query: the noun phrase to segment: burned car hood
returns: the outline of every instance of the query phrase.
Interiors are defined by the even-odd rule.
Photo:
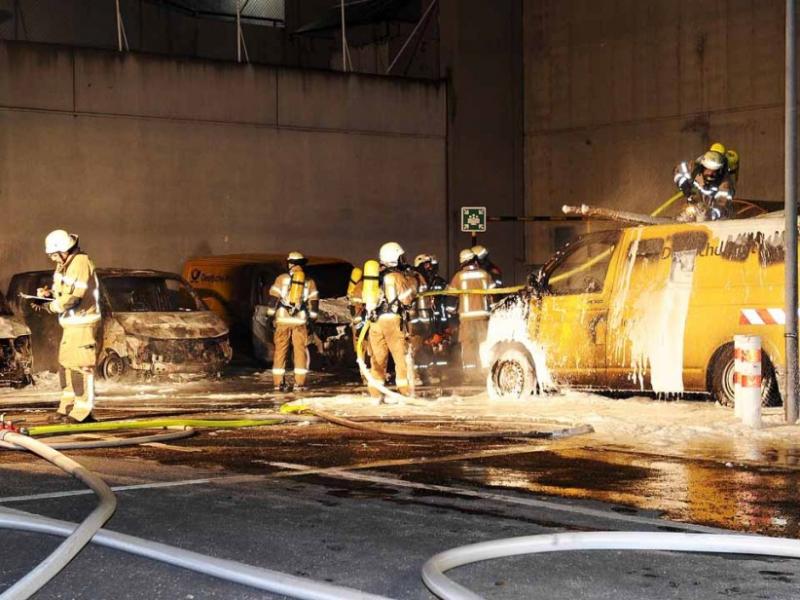
[[[0,315],[0,339],[14,339],[26,335],[31,335],[30,329],[18,318],[8,315]]]
[[[196,312],[136,312],[114,313],[114,318],[124,328],[125,334],[158,339],[190,339],[219,337],[228,333],[228,328],[219,316],[210,311],[198,311]]]
[[[349,307],[350,305],[346,297],[334,298],[321,299],[319,303],[319,314],[318,323],[345,324],[350,324],[352,320]]]

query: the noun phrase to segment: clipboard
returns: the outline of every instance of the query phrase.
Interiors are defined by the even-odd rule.
[[[47,298],[34,295],[25,294],[23,293],[19,293],[19,297],[23,298],[23,299],[35,302],[41,304],[46,304],[52,302],[55,298]]]

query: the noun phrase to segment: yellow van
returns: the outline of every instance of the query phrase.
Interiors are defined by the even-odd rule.
[[[722,405],[733,406],[733,335],[740,334],[760,335],[762,340],[762,398],[765,405],[780,404],[785,362],[784,333],[784,216],[773,213],[758,218],[700,223],[673,223],[592,233],[567,245],[531,276],[527,288],[494,308],[487,338],[481,348],[482,362],[488,369],[487,386],[492,398],[518,398],[534,392],[562,385],[601,390],[640,390],[664,394],[709,393]]]

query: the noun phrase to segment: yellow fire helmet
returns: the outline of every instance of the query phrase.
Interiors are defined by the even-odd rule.
[[[726,148],[723,144],[719,142],[715,142],[710,146],[709,151],[716,152],[720,154],[721,155],[725,155],[726,153]]]

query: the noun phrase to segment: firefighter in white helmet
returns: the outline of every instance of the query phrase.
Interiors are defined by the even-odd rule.
[[[308,367],[308,355],[307,351],[308,335],[307,324],[316,320],[318,316],[319,294],[314,280],[306,276],[303,268],[308,261],[300,252],[291,252],[287,257],[287,272],[278,276],[269,291],[268,317],[274,317],[274,352],[272,374],[275,388],[281,391],[301,391],[305,389]],[[291,346],[293,350],[294,378],[294,389],[285,379],[287,354]]]
[[[497,287],[502,287],[502,272],[499,266],[492,262],[490,258],[488,249],[484,246],[480,245],[474,245],[471,249],[475,255],[479,266],[491,275]]]
[[[707,152],[693,160],[681,162],[674,168],[674,182],[684,195],[687,201],[676,219],[681,222],[705,221],[722,219],[732,217],[732,203],[735,192],[735,179],[739,164],[738,154],[734,151],[730,151],[718,142],[713,144]]]
[[[414,302],[417,292],[417,287],[413,279],[407,275],[404,260],[404,251],[400,245],[395,242],[389,242],[380,247],[379,260],[381,268],[378,297],[373,308],[372,302],[365,298],[369,318],[371,322],[369,333],[369,342],[371,353],[371,374],[378,381],[385,381],[390,353],[395,363],[396,383],[400,393],[407,395],[411,389],[409,377],[413,377],[413,366],[409,365],[410,359],[403,322],[407,312]],[[370,385],[369,390],[371,397],[391,403],[391,398],[384,398],[379,390]]]
[[[467,293],[458,295],[458,309],[459,329],[458,336],[461,347],[462,366],[466,380],[475,380],[480,374],[479,345],[486,339],[489,317],[489,295],[483,294],[471,294]],[[460,268],[453,277],[449,286],[451,290],[487,290],[495,288],[496,284],[491,275],[478,264],[478,260],[472,249],[463,249],[459,255]]]
[[[56,265],[52,289],[44,288],[37,290],[37,295],[52,300],[43,304],[34,304],[34,307],[57,315],[63,331],[59,351],[59,376],[62,389],[61,399],[57,412],[61,420],[81,422],[94,421],[93,413],[95,396],[94,375],[98,352],[97,335],[101,318],[99,303],[98,284],[93,263],[87,254],[82,252],[78,244],[78,236],[62,230],[54,230],[45,237],[45,252]]]

